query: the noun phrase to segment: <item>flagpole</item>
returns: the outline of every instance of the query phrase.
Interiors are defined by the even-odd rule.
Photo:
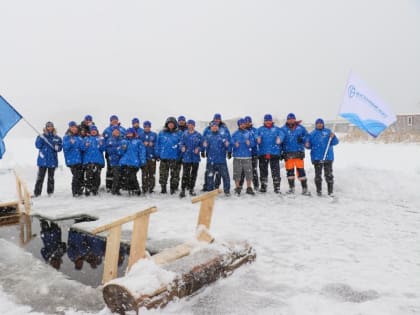
[[[321,162],[324,162],[326,158],[327,154],[331,144],[332,139],[331,134],[330,135],[326,148],[324,152],[323,158]],[[335,121],[334,122],[333,127],[331,132],[335,135],[336,123],[337,120],[339,116],[340,109],[339,109],[336,115]],[[348,76],[347,83],[346,82],[344,93],[346,93],[347,87],[349,85],[350,77],[351,79],[352,70],[350,70],[350,72]],[[315,127],[316,129],[316,126]]]
[[[50,143],[48,139],[42,134],[27,120],[26,119],[25,117],[21,116],[23,121],[25,121],[35,132],[36,133],[50,146],[53,150],[55,150],[54,146]]]

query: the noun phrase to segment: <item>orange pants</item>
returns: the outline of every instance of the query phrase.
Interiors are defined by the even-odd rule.
[[[295,158],[296,159],[289,159],[286,161],[285,162],[285,166],[287,173],[287,177],[290,178],[294,178],[295,174],[294,173],[294,169],[297,168],[298,178],[302,178],[306,177],[306,174],[304,168],[304,160]]]

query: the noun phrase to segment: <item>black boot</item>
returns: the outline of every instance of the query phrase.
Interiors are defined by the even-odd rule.
[[[166,194],[167,192],[167,190],[166,185],[161,185],[161,194]]]
[[[310,195],[310,194],[309,190],[308,192],[307,179],[303,179],[302,181],[301,179],[302,193],[304,195]]]
[[[333,183],[331,182],[329,183],[327,183],[328,191],[328,195],[333,195]]]
[[[287,192],[289,194],[294,194],[295,190],[295,183],[294,179],[288,179],[289,189]]]
[[[189,192],[190,196],[196,196],[196,194],[194,190],[195,189],[190,189]]]
[[[182,189],[179,195],[181,197],[179,198],[183,198],[186,197],[185,190],[186,189]]]
[[[322,196],[322,182],[315,182],[316,186],[317,195],[320,196]]]

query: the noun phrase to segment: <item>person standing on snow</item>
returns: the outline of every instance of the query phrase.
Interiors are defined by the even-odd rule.
[[[101,178],[101,170],[104,166],[105,163],[103,153],[106,147],[105,143],[104,138],[99,135],[97,127],[91,124],[89,132],[90,135],[84,138],[83,145],[83,164],[86,171],[85,191],[85,195],[89,196],[91,192],[93,195],[97,195],[99,190]]]
[[[315,128],[309,135],[306,142],[305,147],[310,150],[311,160],[315,170],[315,182],[317,194],[318,196],[322,196],[322,170],[324,169],[325,182],[327,183],[328,195],[333,196],[333,186],[334,182],[333,169],[334,154],[333,147],[339,143],[339,141],[335,134],[329,129],[325,128],[323,119],[319,118],[315,122]],[[328,145],[328,150],[326,153],[327,147]]]
[[[271,114],[266,114],[264,117],[264,124],[257,131],[257,138],[259,162],[261,187],[260,192],[264,193],[267,191],[268,175],[268,167],[270,166],[274,189],[274,193],[280,193],[280,184],[281,180],[280,173],[280,160],[282,151],[281,144],[284,138],[284,135],[281,129],[275,125]]]
[[[252,151],[256,144],[255,143],[254,135],[246,128],[247,126],[245,119],[240,118],[237,122],[238,126],[238,130],[233,133],[232,137],[233,157],[234,157],[233,164],[233,177],[236,186],[235,191],[236,195],[240,195],[242,188],[240,184],[242,174],[244,174],[246,181],[247,185],[246,194],[255,195],[251,185],[252,175]]]
[[[298,180],[301,182],[302,190],[302,195],[311,195],[308,190],[306,173],[304,169],[305,148],[304,147],[308,134],[306,128],[301,125],[301,121],[296,121],[296,117],[293,113],[289,113],[285,124],[282,128],[285,135],[285,138],[283,142],[283,148],[284,152],[285,164],[289,186],[289,191],[286,193],[294,194],[295,190],[295,168],[296,168]]]
[[[188,189],[190,196],[195,196],[196,194],[194,190],[195,185],[200,161],[200,157],[202,137],[200,133],[195,130],[195,120],[188,120],[187,124],[188,130],[183,133],[180,143],[181,147],[183,167],[183,171],[180,198],[186,197],[185,190]]]
[[[36,147],[39,151],[37,162],[38,170],[37,178],[34,190],[34,196],[36,197],[41,195],[43,183],[45,178],[46,173],[48,172],[47,187],[47,194],[51,196],[54,192],[54,176],[55,170],[58,166],[58,160],[57,153],[62,150],[62,139],[56,134],[56,130],[52,122],[47,122],[43,131],[43,134],[38,136],[36,139],[35,144]]]
[[[110,184],[110,190],[113,195],[121,195],[120,190],[120,180],[121,176],[120,165],[120,161],[121,153],[120,155],[121,143],[122,139],[121,138],[120,128],[117,126],[113,126],[111,130],[112,130],[111,136],[105,140],[106,146],[106,153],[108,157],[108,164],[110,168],[110,175],[109,175],[111,179]],[[107,174],[107,181],[108,181],[109,178]],[[107,189],[109,184],[108,182],[107,182]]]
[[[207,176],[207,190],[211,191],[215,189],[215,177],[220,176],[223,180],[223,188],[226,196],[230,196],[230,179],[227,165],[226,156],[230,159],[232,155],[231,152],[230,137],[225,133],[222,135],[219,130],[219,124],[216,122],[211,122],[210,126],[212,131],[203,137],[202,152],[202,157],[206,156],[207,160],[205,176]]]
[[[188,130],[187,122],[185,116],[181,115],[180,115],[177,120],[178,124],[178,129],[182,132],[184,132]]]
[[[65,135],[63,139],[63,148],[66,166],[70,168],[72,175],[72,193],[73,197],[77,197],[83,194],[83,183],[84,181],[83,174],[82,155],[83,143],[82,139],[79,135],[79,128],[75,121],[69,121],[69,128]]]
[[[143,143],[146,149],[146,164],[142,168],[142,187],[143,193],[153,193],[155,185],[156,162],[155,147],[157,139],[157,134],[151,131],[151,121],[144,121],[143,125],[144,131],[139,137]]]
[[[93,118],[91,115],[87,115],[83,118],[85,119],[80,123],[79,128],[79,134],[83,134],[83,136],[85,136],[89,134],[90,128],[93,125],[95,125],[94,121],[93,123]]]
[[[259,190],[258,166],[258,145],[256,144],[252,149],[252,182],[255,190]],[[256,140],[257,136],[257,130],[254,126],[253,128],[252,118],[249,116],[245,116],[244,119],[246,123],[246,129],[251,132],[255,140]],[[240,188],[242,189],[245,177],[244,171],[243,173],[242,171],[240,182]]]
[[[122,140],[120,152],[121,152],[121,157],[120,161],[121,171],[126,181],[126,185],[129,195],[141,195],[139,184],[137,177],[137,173],[140,167],[144,166],[146,163],[146,150],[141,140],[137,138],[134,128],[129,128],[126,132],[126,139]]]
[[[159,171],[160,175],[159,182],[161,186],[161,194],[167,194],[167,187],[166,187],[170,172],[170,193],[174,194],[177,190],[179,186],[180,176],[180,170],[178,166],[178,162],[181,158],[179,142],[180,144],[181,133],[177,127],[177,120],[173,117],[169,117],[166,121],[163,130],[159,133],[155,151],[157,159],[160,159],[160,166]]]
[[[213,119],[209,124],[204,130],[202,136],[205,137],[210,134],[211,134],[211,127],[212,123],[214,123],[218,125],[218,131],[227,141],[231,142],[231,135],[229,130],[226,124],[222,121],[222,117],[220,113],[215,113],[213,117]],[[218,173],[215,178],[215,188],[219,188],[221,182],[221,178],[220,173]],[[211,191],[207,189],[207,183],[208,177],[205,172],[205,176],[204,180],[205,180],[202,191]],[[207,173],[207,165],[206,167],[206,171]]]
[[[111,116],[110,117],[110,125],[104,130],[102,134],[106,142],[110,137],[111,137],[114,129],[117,128],[119,129],[119,134],[121,138],[125,137],[126,128],[122,127],[119,121],[118,116],[114,115],[113,115]],[[106,187],[107,191],[111,191],[113,186],[112,167],[109,160],[108,150],[105,154],[105,158],[107,167],[106,174]]]

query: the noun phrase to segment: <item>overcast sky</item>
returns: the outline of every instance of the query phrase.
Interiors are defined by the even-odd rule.
[[[48,0],[27,1],[1,0],[0,5],[0,93],[30,121],[40,129],[47,120],[55,121],[63,133],[67,120],[80,121],[85,114],[91,114],[102,130],[111,114],[117,114],[126,126],[133,116],[151,120],[156,128],[162,125],[166,116],[182,114],[197,120],[210,120],[215,112],[221,112],[224,119],[251,114],[257,126],[266,112],[282,119],[289,112],[293,112],[300,118],[311,122],[318,117],[334,120],[339,108],[350,69],[359,76],[396,112],[420,112],[420,0],[366,0],[338,1],[334,0],[258,1],[243,0],[179,1],[138,1],[80,0],[64,1]],[[20,121],[18,130],[31,131]]]

